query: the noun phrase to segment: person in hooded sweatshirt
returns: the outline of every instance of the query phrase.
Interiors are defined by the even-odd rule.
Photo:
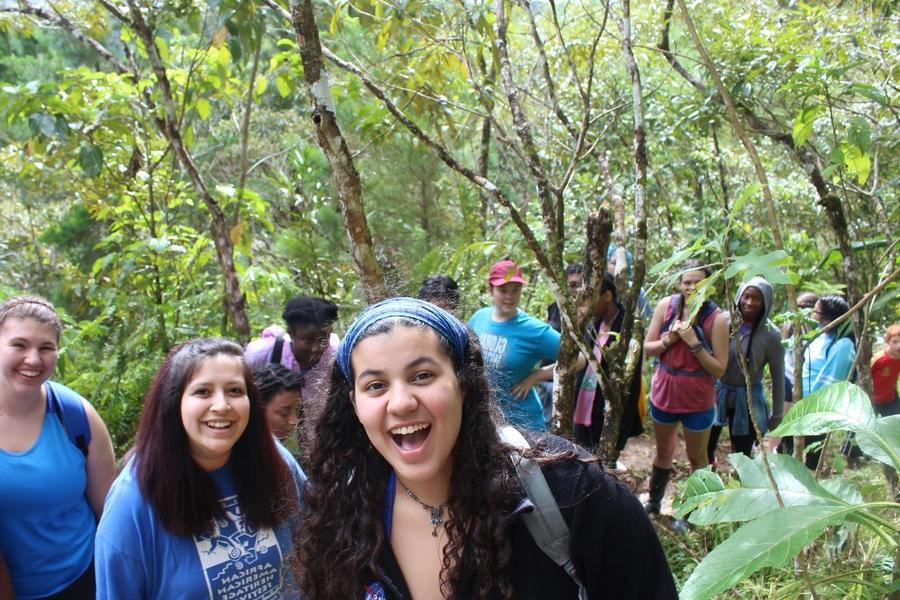
[[[733,452],[741,452],[750,457],[753,446],[757,440],[749,414],[749,406],[753,407],[756,420],[762,435],[779,424],[783,417],[785,393],[784,376],[784,352],[781,345],[782,337],[777,328],[768,321],[772,305],[773,289],[770,283],[761,277],[754,277],[739,288],[734,301],[742,320],[736,340],[730,339],[728,364],[724,374],[716,383],[716,416],[710,435],[708,450],[710,463],[714,465],[714,455],[722,428],[728,424]],[[772,410],[769,414],[763,387],[764,371],[768,364],[772,385]],[[744,371],[741,365],[742,357],[749,374],[750,386],[749,403]]]

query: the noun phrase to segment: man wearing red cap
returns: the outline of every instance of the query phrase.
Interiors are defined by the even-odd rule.
[[[518,306],[525,281],[517,264],[508,258],[492,264],[488,278],[488,290],[494,305],[477,310],[470,319],[469,324],[478,336],[496,395],[504,416],[513,426],[542,432],[545,428],[541,405],[534,387],[538,382],[552,379],[554,363],[537,369],[536,364],[541,360],[555,361],[559,345],[560,334],[547,324],[521,311]]]

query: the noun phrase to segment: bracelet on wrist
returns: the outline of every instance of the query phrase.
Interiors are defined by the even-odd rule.
[[[698,343],[694,345],[689,347],[691,353],[696,354],[700,352],[700,351],[704,349],[702,343]]]

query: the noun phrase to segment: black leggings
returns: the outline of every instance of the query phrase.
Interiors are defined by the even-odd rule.
[[[96,596],[96,589],[94,567],[93,560],[89,566],[83,574],[66,588],[52,595],[44,597],[42,600],[93,600]]]
[[[731,433],[730,439],[731,439],[732,452],[736,453],[740,452],[750,457],[756,438],[755,432],[745,435],[735,435],[732,430],[735,413],[734,407],[727,409],[727,419],[729,430]],[[710,436],[708,444],[708,458],[712,465],[722,428],[724,427],[713,425],[710,432]],[[752,424],[749,420],[749,410],[748,412],[748,426],[752,429]]]

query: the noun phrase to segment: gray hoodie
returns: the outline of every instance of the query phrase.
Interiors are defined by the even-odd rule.
[[[783,417],[785,388],[784,383],[784,351],[781,344],[782,337],[778,329],[767,321],[772,308],[773,289],[770,283],[761,277],[755,277],[740,286],[734,298],[734,304],[736,308],[744,291],[749,287],[755,287],[762,293],[764,304],[759,323],[752,335],[751,345],[748,358],[748,367],[751,385],[761,381],[764,374],[764,367],[768,363],[772,382],[772,408],[771,419],[776,426]],[[735,342],[730,339],[728,366],[720,381],[733,386],[743,386],[745,382]],[[746,347],[746,336],[741,336],[741,346]]]

